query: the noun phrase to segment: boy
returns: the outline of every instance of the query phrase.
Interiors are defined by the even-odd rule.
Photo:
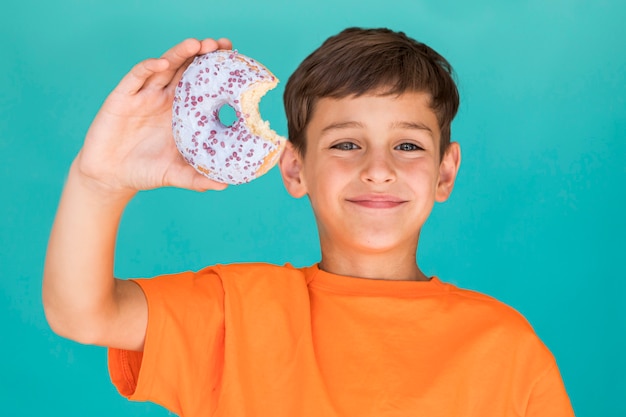
[[[278,163],[289,194],[309,198],[317,220],[322,258],[318,264],[307,268],[258,264],[215,266],[200,271],[135,281],[113,279],[113,254],[118,223],[123,210],[136,191],[169,185],[198,190],[225,188],[197,174],[177,153],[170,132],[172,94],[183,70],[194,56],[219,48],[232,48],[229,40],[188,40],[167,51],[161,59],[146,60],[133,68],[107,99],[90,128],[83,148],[72,165],[51,236],[44,279],[44,302],[48,319],[55,332],[81,342],[108,346],[111,378],[122,394],[134,400],[151,400],[182,416],[220,415],[237,416],[573,416],[554,358],[518,313],[487,296],[453,287],[421,272],[416,262],[417,239],[435,201],[445,201],[452,190],[460,162],[459,144],[450,142],[450,125],[458,107],[458,94],[447,61],[430,48],[402,34],[383,29],[362,30],[353,27],[329,39],[302,63],[286,84],[285,99],[290,142]]]

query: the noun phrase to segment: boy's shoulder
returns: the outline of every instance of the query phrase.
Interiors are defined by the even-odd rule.
[[[484,323],[521,334],[525,334],[535,336],[535,332],[531,324],[522,313],[512,306],[490,295],[474,290],[462,288],[452,284],[447,284],[450,288],[450,303],[456,308],[463,311],[463,314],[468,322],[475,320],[480,320]]]
[[[305,288],[317,268],[316,266],[300,267],[296,267],[289,263],[281,265],[259,262],[250,262],[248,263],[216,264],[202,269],[195,273],[196,278],[213,276],[219,279],[226,292],[231,292],[235,291],[236,294],[253,293],[258,290],[265,288],[274,292],[278,290],[282,292],[294,291],[298,288]]]
[[[289,263],[282,265],[260,262],[245,262],[241,263],[219,264],[208,266],[198,271],[195,275],[204,275],[217,274],[221,279],[234,280],[242,282],[249,279],[260,280],[266,279],[275,280],[286,278],[290,279],[297,278],[301,278],[308,275],[316,268],[315,266],[301,267],[296,267]]]

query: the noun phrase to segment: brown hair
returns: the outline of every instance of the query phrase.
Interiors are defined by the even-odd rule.
[[[301,155],[305,155],[306,147],[305,130],[312,116],[317,100],[324,97],[341,98],[353,95],[358,96],[385,88],[384,95],[398,95],[408,91],[429,93],[431,97],[430,105],[437,117],[441,133],[440,153],[442,156],[450,142],[450,126],[459,106],[459,94],[453,78],[453,70],[448,61],[431,48],[407,36],[402,32],[395,32],[385,28],[375,29],[349,28],[327,39],[322,45],[304,60],[288,80],[284,94],[284,102],[288,123],[288,134],[290,140]]]

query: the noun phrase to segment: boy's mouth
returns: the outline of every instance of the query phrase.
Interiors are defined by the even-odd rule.
[[[367,195],[362,195],[354,197],[348,198],[347,201],[354,204],[364,207],[369,208],[376,208],[380,209],[391,208],[395,208],[405,203],[407,201],[391,195],[369,194]]]

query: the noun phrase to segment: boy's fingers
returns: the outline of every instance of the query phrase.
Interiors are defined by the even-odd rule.
[[[210,38],[208,38],[201,41],[201,50],[198,54],[203,54],[219,49],[225,50],[232,49],[232,43],[229,39],[225,38],[221,38],[217,40]]]
[[[173,91],[176,87],[178,82],[189,65],[197,55],[202,55],[214,51],[218,49],[232,49],[232,42],[225,38],[221,38],[217,40],[217,41],[211,38],[208,38],[201,41],[200,49],[197,54],[187,59],[187,61],[182,64],[171,78],[169,85],[165,88],[171,89]]]
[[[172,79],[177,73],[180,67],[187,63],[188,59],[192,59],[200,49],[201,44],[198,40],[192,39],[187,39],[164,53],[161,58],[145,60],[135,65],[127,75],[121,80],[116,89],[119,92],[129,94],[135,94],[148,85],[161,88],[169,84]]]
[[[156,73],[164,70],[169,67],[167,61],[162,59],[148,59],[137,64],[124,76],[116,88],[118,92],[131,95],[136,93],[144,87],[148,79]]]
[[[182,160],[179,165],[178,163],[171,171],[167,173],[164,179],[164,185],[197,191],[216,190],[222,190],[226,188],[227,184],[216,182],[200,174],[192,167]]]
[[[171,79],[171,82],[165,88],[172,91],[172,92],[176,89],[178,82],[182,77],[182,75],[189,65],[193,60],[193,58],[189,58],[188,61],[177,70],[174,75]]]
[[[221,191],[227,188],[229,184],[221,183],[217,182],[209,179],[203,176],[195,177],[191,190],[203,192],[208,190]]]
[[[183,68],[183,71],[198,53],[205,53],[218,48],[217,42],[211,39],[203,41],[202,42],[196,39],[187,39],[172,48],[163,54],[162,59],[166,59],[170,64],[168,69],[160,73],[156,74],[150,79],[149,83],[151,87],[160,88],[164,88],[173,82]],[[206,52],[202,51],[206,49]]]
[[[232,49],[232,43],[229,39],[225,38],[221,38],[217,40],[217,41],[219,49]]]

